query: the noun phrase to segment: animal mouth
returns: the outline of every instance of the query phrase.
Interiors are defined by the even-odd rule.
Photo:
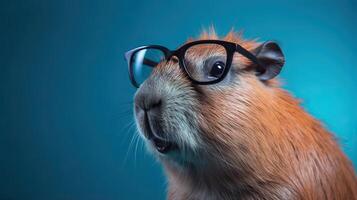
[[[170,151],[171,151],[177,147],[174,143],[167,141],[156,138],[152,139],[151,140],[155,147],[157,151],[163,154],[165,154],[169,152]]]
[[[146,131],[145,137],[146,135],[146,137],[152,144],[156,149],[159,152],[163,154],[165,154],[175,149],[179,149],[178,148],[177,144],[161,137],[156,133],[161,132],[163,131],[161,131],[156,130],[159,128],[155,128],[151,125],[154,123],[150,123],[149,120],[148,114],[146,112],[144,119],[144,124]],[[157,125],[157,123],[154,124]]]

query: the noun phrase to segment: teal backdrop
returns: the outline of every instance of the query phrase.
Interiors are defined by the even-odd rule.
[[[173,49],[190,37],[199,35],[202,29],[214,25],[218,33],[223,35],[233,28],[244,31],[245,37],[262,41],[273,39],[280,43],[286,55],[286,64],[280,77],[284,82],[284,87],[303,100],[302,105],[336,134],[346,153],[356,166],[357,162],[357,66],[356,62],[357,52],[357,2],[353,0],[322,0],[296,1],[292,0],[244,1],[181,0],[177,1],[144,1],[42,0],[22,1],[12,0],[2,0],[0,4],[0,191],[0,199],[13,200],[62,200],[73,199],[94,200],[165,199],[165,177],[158,162],[146,152],[142,141],[137,138],[132,112],[132,100],[135,89],[130,85],[127,75],[127,66],[123,58],[124,51],[143,44],[161,44]]]

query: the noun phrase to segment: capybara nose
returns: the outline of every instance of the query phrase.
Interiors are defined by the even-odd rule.
[[[141,121],[142,127],[144,130],[144,135],[149,139],[157,138],[158,139],[164,139],[161,121],[162,123],[162,106],[163,102],[160,96],[154,92],[141,90],[136,94],[134,102],[135,104],[135,113],[138,120]]]
[[[159,110],[162,104],[162,101],[160,96],[154,92],[150,91],[144,91],[142,90],[138,92],[135,97],[135,106],[147,112],[151,110]]]

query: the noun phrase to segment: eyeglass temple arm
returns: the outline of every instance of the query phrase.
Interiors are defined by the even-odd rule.
[[[256,64],[259,72],[264,72],[265,70],[265,68],[255,55],[253,54],[249,51],[245,49],[239,45],[237,43],[236,47],[236,51],[241,53],[249,59],[254,63]]]
[[[154,66],[158,65],[158,62],[156,62],[150,59],[146,58],[145,59],[144,57],[143,64],[147,65],[151,67],[156,67]],[[124,59],[128,61],[129,59],[130,61],[130,52],[126,52],[128,53],[125,53]]]
[[[150,59],[146,58],[144,58],[143,63],[143,64],[147,65],[151,67],[156,67],[154,66],[158,65],[158,62],[156,62]]]

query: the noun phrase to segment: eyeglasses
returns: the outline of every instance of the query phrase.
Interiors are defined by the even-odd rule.
[[[150,75],[153,68],[163,61],[168,61],[173,57],[178,57],[179,66],[193,83],[198,84],[205,85],[217,83],[223,80],[229,71],[231,66],[234,53],[236,52],[248,59],[257,65],[256,68],[258,72],[264,72],[264,68],[253,54],[238,44],[230,42],[217,40],[200,40],[188,43],[173,51],[172,51],[165,47],[157,45],[142,46],[131,50],[125,53],[125,57],[128,63],[130,80],[134,86],[138,88]]]

